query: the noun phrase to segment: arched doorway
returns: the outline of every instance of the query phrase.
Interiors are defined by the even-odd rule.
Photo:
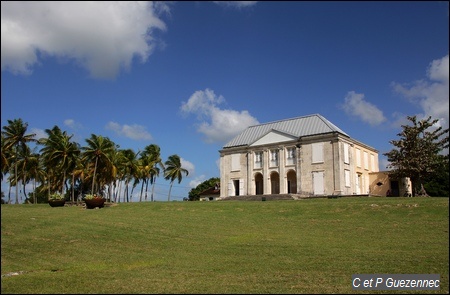
[[[279,194],[280,192],[280,182],[279,178],[280,178],[278,173],[277,172],[273,172],[270,174],[271,186],[271,194]]]
[[[261,173],[256,173],[254,177],[255,181],[255,194],[258,195],[262,195],[263,193],[263,177]]]
[[[287,174],[287,193],[290,194],[296,194],[297,192],[297,185],[296,172],[293,170],[289,170]]]

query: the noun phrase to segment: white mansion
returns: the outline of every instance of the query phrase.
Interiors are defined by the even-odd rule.
[[[379,171],[378,164],[378,151],[371,147],[353,139],[343,131],[319,114],[311,115],[257,125],[249,127],[225,145],[220,151],[220,198],[232,196],[279,194],[324,195],[352,195],[369,194],[370,186],[369,174]]]

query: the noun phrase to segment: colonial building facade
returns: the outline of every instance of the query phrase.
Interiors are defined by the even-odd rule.
[[[377,150],[352,138],[318,113],[308,116],[293,118],[249,127],[225,145],[220,151],[220,198],[234,196],[280,194],[296,194],[313,196],[328,195],[362,195],[370,193],[370,173],[378,172],[378,154]]]

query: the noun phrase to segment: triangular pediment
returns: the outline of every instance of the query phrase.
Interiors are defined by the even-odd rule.
[[[251,146],[255,146],[271,144],[285,142],[295,140],[297,139],[297,137],[284,132],[272,129],[269,132],[262,136],[250,145]]]

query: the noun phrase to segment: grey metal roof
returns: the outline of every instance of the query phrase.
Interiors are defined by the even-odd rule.
[[[251,144],[273,130],[285,133],[299,138],[304,136],[315,135],[333,132],[337,132],[346,136],[350,136],[319,114],[314,114],[306,116],[288,119],[262,124],[249,127],[226,144],[223,148],[228,148],[242,146],[246,146]]]

